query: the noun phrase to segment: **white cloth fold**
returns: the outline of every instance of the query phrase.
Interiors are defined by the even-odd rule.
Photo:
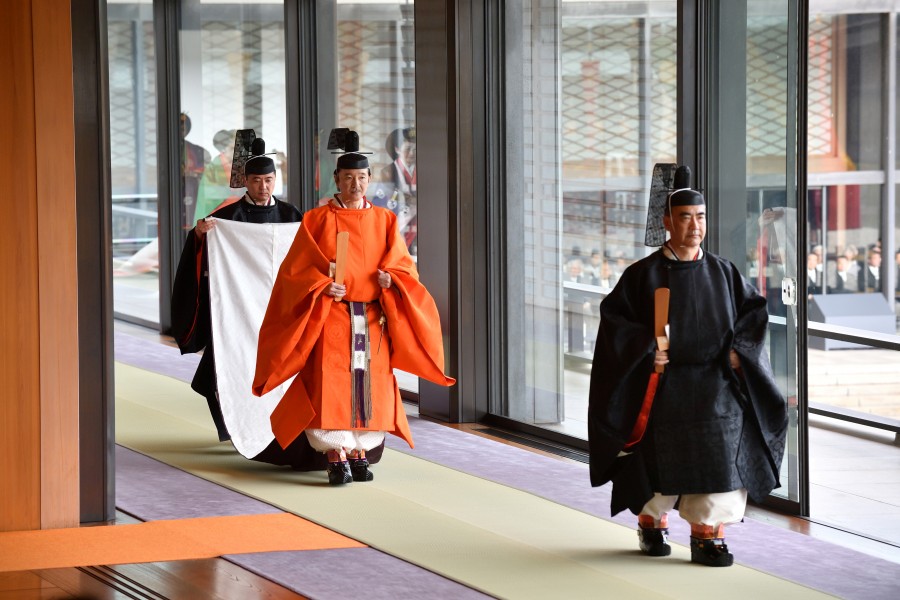
[[[300,223],[274,224],[253,224],[219,219],[207,236],[210,291],[210,305],[217,385],[223,416],[235,448],[244,456],[250,458],[260,453],[274,440],[269,417],[293,380],[289,380],[263,397],[253,396],[252,385],[255,371],[259,329],[262,322],[279,268],[297,233]]]

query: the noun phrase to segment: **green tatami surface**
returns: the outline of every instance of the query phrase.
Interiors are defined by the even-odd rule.
[[[792,599],[830,597],[822,593],[740,565],[719,569],[691,565],[689,548],[673,543],[673,557],[651,559],[638,553],[636,531],[513,488],[470,475],[416,457],[414,449],[410,454],[386,449],[381,462],[373,467],[375,481],[331,488],[323,472],[301,473],[244,459],[228,444],[219,444],[204,400],[179,380],[116,363],[116,440],[122,445],[203,478],[281,508],[402,559],[492,595],[505,598],[765,598]]]

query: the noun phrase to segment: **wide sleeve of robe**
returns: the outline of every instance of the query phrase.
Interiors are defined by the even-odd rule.
[[[320,249],[308,225],[313,219],[305,219],[280,269],[260,331],[253,393],[261,396],[296,374],[304,367],[321,333],[334,301],[323,293],[333,280],[329,275],[330,261]],[[456,381],[443,374],[444,359],[440,323],[435,303],[419,280],[414,264],[397,232],[396,223],[391,219],[389,227],[379,233],[381,239],[372,239],[372,246],[381,245],[386,248],[380,268],[392,275],[392,288],[382,291],[380,299],[392,341],[391,365],[442,385],[452,385]]]
[[[613,477],[613,463],[627,441],[639,412],[653,366],[656,344],[653,332],[653,295],[656,285],[649,276],[651,269],[647,267],[653,256],[628,268],[613,290],[600,304],[600,322],[592,367],[589,394],[588,424],[591,482],[593,486],[603,485]]]
[[[209,345],[211,337],[209,311],[208,290],[203,281],[202,274],[205,267],[205,240],[199,240],[192,229],[187,236],[175,275],[171,305],[171,332],[182,354],[197,352]]]
[[[391,274],[392,286],[383,291],[380,301],[387,320],[387,326],[392,342],[390,366],[416,375],[439,385],[448,386],[455,384],[455,379],[444,375],[443,339],[438,311],[432,296],[420,281],[414,263],[396,226],[390,226],[387,233],[387,251],[379,268]]]
[[[788,423],[786,402],[775,382],[765,344],[768,322],[766,299],[750,284],[745,280],[734,266],[731,264],[736,316],[734,332],[733,348],[739,356],[741,367],[743,388],[749,404],[743,408],[753,434],[747,441],[758,449],[758,453],[742,452],[742,456],[755,457],[755,464],[744,465],[744,472],[753,480],[746,482],[754,500],[760,501],[777,486],[781,463],[785,449],[787,427]]]

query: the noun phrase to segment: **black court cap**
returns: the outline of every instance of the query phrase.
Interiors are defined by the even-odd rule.
[[[690,189],[681,189],[673,192],[670,197],[669,202],[669,207],[680,206],[702,205],[706,203],[703,194],[696,190]]]
[[[338,157],[336,167],[338,169],[368,169],[370,165],[367,157],[358,153],[347,153]]]
[[[668,200],[669,207],[678,206],[689,206],[706,204],[703,194],[697,190],[691,189],[691,171],[689,166],[681,166],[676,169],[674,177],[674,189],[670,194]]]
[[[276,172],[274,162],[269,156],[265,156],[265,141],[261,138],[255,138],[251,145],[251,156],[247,160],[244,166],[244,173],[247,175],[263,175]]]
[[[343,150],[343,153],[332,153],[335,154],[341,154],[338,158],[336,164],[336,170],[343,169],[369,169],[370,167],[366,154],[371,154],[371,152],[361,152],[359,148],[359,137],[357,132],[346,128],[334,128],[330,134],[328,144],[328,149],[335,150]]]

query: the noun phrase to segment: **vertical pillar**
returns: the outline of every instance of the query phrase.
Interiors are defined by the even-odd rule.
[[[8,182],[2,201],[6,217],[0,225],[0,255],[5,259],[0,278],[0,432],[0,531],[78,526],[79,518],[78,375],[77,283],[74,150],[74,115],[70,0],[19,0],[4,4],[4,17],[0,22],[0,67],[7,81],[0,89],[0,114],[6,115],[4,171]]]

